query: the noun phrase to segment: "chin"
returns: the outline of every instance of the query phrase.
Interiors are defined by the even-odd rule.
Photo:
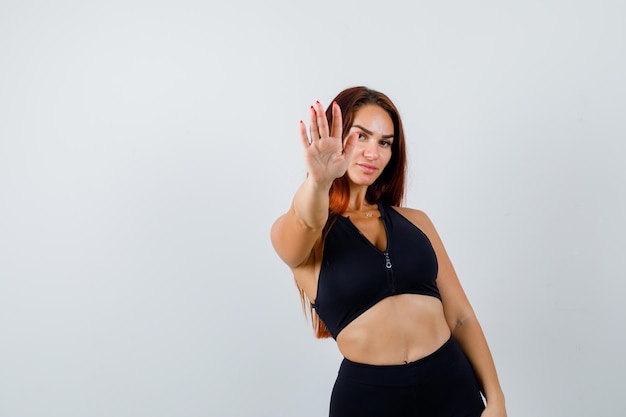
[[[366,178],[360,177],[355,178],[353,177],[348,177],[349,181],[353,184],[359,186],[370,186],[375,183],[378,178],[378,176],[374,178],[370,177]]]

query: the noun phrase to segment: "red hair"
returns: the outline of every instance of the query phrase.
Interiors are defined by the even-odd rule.
[[[374,204],[381,202],[389,205],[400,206],[404,200],[406,171],[406,154],[404,133],[399,112],[391,100],[382,93],[363,86],[359,86],[346,89],[338,94],[333,101],[337,103],[341,109],[343,122],[342,131],[342,137],[346,136],[353,123],[356,112],[364,105],[375,105],[380,107],[388,113],[393,123],[394,129],[394,136],[391,159],[377,180],[369,187],[366,193],[367,203]],[[337,216],[342,215],[348,208],[350,195],[347,174],[335,179],[329,191],[329,218],[323,233],[323,239],[336,220]],[[332,336],[313,308],[308,302],[312,325],[317,338],[327,338]],[[332,105],[325,110],[329,125],[332,125]],[[304,307],[307,303],[306,296],[301,288],[299,288],[301,299]]]

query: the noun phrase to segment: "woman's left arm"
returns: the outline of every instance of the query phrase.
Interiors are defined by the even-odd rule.
[[[481,416],[485,417],[506,417],[506,412],[504,395],[499,382],[494,362],[487,341],[473,309],[462,287],[442,242],[434,226],[426,214],[418,210],[409,210],[405,209],[408,216],[429,238],[438,258],[439,268],[437,283],[442,299],[445,316],[453,336],[466,354],[473,368],[482,391],[487,401],[487,407]]]

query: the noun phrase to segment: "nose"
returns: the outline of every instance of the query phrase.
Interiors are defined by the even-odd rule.
[[[375,160],[379,158],[380,154],[378,144],[373,140],[369,140],[365,145],[364,153],[364,157],[369,160]]]

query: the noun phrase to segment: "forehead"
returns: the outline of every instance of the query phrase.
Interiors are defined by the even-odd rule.
[[[372,104],[368,104],[361,107],[355,112],[352,125],[358,125],[380,135],[392,135],[394,132],[393,122],[390,115],[380,106]]]

